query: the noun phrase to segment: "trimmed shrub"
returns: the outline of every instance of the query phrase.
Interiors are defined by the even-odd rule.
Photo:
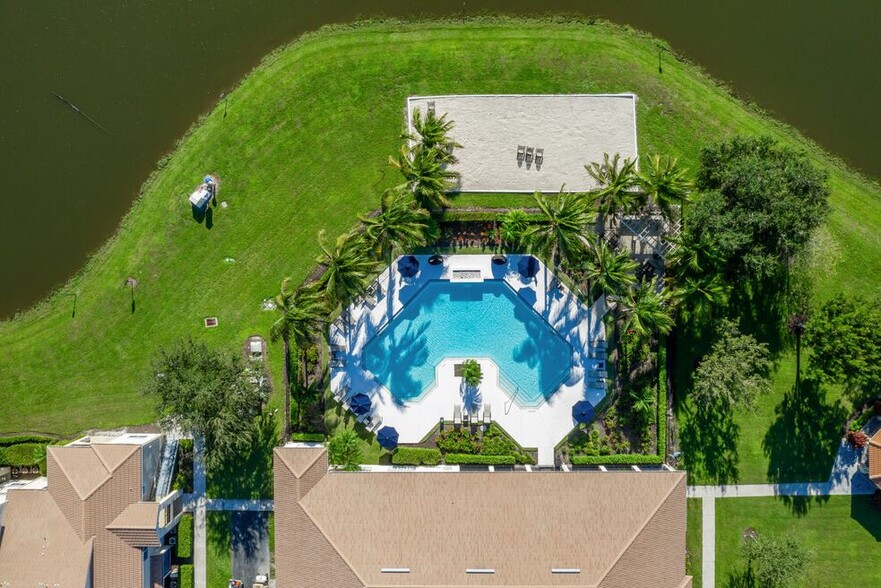
[[[1,448],[0,455],[0,465],[25,466],[35,465],[44,460],[39,455],[45,456],[45,450],[46,444],[30,442],[28,443],[21,443]]]
[[[445,463],[449,465],[514,465],[517,461],[514,455],[484,455],[462,454],[449,453],[445,457]]]
[[[302,442],[323,443],[325,440],[325,435],[321,433],[308,433],[301,432],[297,433],[292,433],[291,440],[295,442]]]
[[[441,455],[440,450],[429,448],[399,447],[392,456],[392,463],[396,465],[438,465],[441,461]]]
[[[666,345],[665,338],[661,337],[659,344],[658,358],[659,374],[658,390],[657,413],[657,453],[663,463],[666,459],[667,425],[667,381],[666,358]]]
[[[189,564],[179,566],[179,584],[180,588],[193,588],[194,582],[194,573],[193,566]]]
[[[22,436],[4,437],[0,437],[0,447],[4,447],[24,443],[28,443],[49,444],[54,440],[47,437],[31,435],[24,435]]]
[[[571,465],[578,466],[607,465],[659,465],[663,463],[664,459],[658,455],[632,454],[615,454],[617,455],[599,456],[593,456],[579,455],[570,457]]]
[[[437,440],[437,445],[440,450],[445,453],[476,453],[481,449],[473,436],[464,429],[452,429],[439,433]]]
[[[178,533],[176,549],[177,557],[181,559],[186,559],[192,557],[193,539],[193,519],[191,515],[183,515],[180,520],[178,527]]]

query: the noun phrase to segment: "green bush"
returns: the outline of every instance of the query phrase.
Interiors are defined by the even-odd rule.
[[[392,456],[392,463],[396,465],[438,465],[441,460],[441,455],[440,450],[429,448],[399,447]]]
[[[666,459],[667,425],[667,382],[666,359],[666,347],[665,338],[661,337],[659,344],[658,360],[659,372],[657,412],[657,453],[663,463]]]
[[[535,465],[536,461],[530,454],[523,452],[518,451],[514,455],[515,460],[517,464],[524,464]]]
[[[438,436],[437,441],[437,445],[440,450],[445,453],[478,453],[480,447],[476,439],[464,429],[450,429],[452,430],[442,431]]]
[[[193,566],[189,564],[179,566],[179,584],[180,588],[193,588],[194,582],[194,575]]]
[[[31,435],[24,435],[22,436],[4,437],[0,437],[0,447],[4,447],[24,443],[50,444],[53,440],[47,437]]]
[[[297,433],[292,433],[291,440],[295,442],[302,442],[323,443],[325,440],[325,435],[321,433],[308,433],[301,432]]]
[[[570,457],[571,465],[580,466],[603,465],[659,465],[663,463],[663,458],[658,455],[632,454],[615,454],[617,455],[598,456],[576,455]]]
[[[21,466],[27,466],[36,465],[44,460],[46,443],[39,443],[29,442],[27,443],[21,443],[2,448],[0,448],[0,465]]]
[[[183,515],[180,520],[178,527],[178,535],[176,549],[177,557],[181,559],[186,559],[192,557],[193,539],[193,519],[191,515]]]
[[[451,465],[514,465],[517,461],[514,455],[484,455],[462,454],[449,453],[445,457],[446,464]]]

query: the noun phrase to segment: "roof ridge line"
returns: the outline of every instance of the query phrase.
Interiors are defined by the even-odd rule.
[[[327,447],[322,447],[324,453],[319,451],[312,460],[308,464],[304,469],[304,473],[311,469],[315,464],[327,451]],[[287,469],[292,473],[299,482],[300,478],[291,468],[287,461],[283,456],[285,452],[279,452],[280,457],[282,457],[282,461]],[[276,450],[285,449],[285,446],[275,448]]]
[[[107,477],[94,489],[85,496],[81,495],[80,491],[73,483],[71,480],[71,476],[67,469],[63,464],[63,460],[61,460],[54,458],[57,465],[65,476],[68,483],[74,490],[80,500],[84,502],[110,479],[112,478],[109,471],[107,471]],[[107,470],[106,466],[100,458],[100,456],[98,456],[105,468]],[[97,452],[92,452],[97,456]],[[91,447],[89,447],[90,451]]]
[[[95,451],[90,445],[90,448],[104,465],[107,472],[107,477],[92,490],[83,500],[86,500],[92,496],[112,479],[115,472],[117,470],[130,460],[132,456],[136,454],[140,448],[139,446],[132,446],[132,450],[117,466],[114,470],[110,470],[106,465],[99,452]]]
[[[95,454],[102,463],[107,471],[112,474],[117,469],[126,461],[131,457],[132,453],[136,452],[139,448],[139,446],[133,445],[121,444],[117,444],[118,446],[131,447],[130,451],[126,457],[115,467],[117,468],[111,468],[109,463],[105,460],[103,456],[100,452],[96,450],[94,445],[90,445],[90,448]]]
[[[355,569],[347,558],[342,554],[334,543],[329,537],[325,531],[317,522],[306,507],[302,504],[301,500],[296,501],[297,506],[299,507],[325,539],[331,547],[338,555],[362,585],[366,588],[369,586]]]
[[[679,481],[670,488],[664,496],[663,500],[660,500],[648,516],[639,527],[634,534],[608,568],[602,575],[596,585],[600,587],[608,575],[612,571],[623,556],[629,549],[649,524],[655,517],[662,506],[666,504],[673,492],[682,483],[685,478],[685,472],[676,472],[681,474]]]

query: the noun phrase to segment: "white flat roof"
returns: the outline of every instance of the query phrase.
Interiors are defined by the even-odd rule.
[[[638,157],[636,126],[635,93],[617,94],[519,95],[461,95],[409,97],[407,103],[407,124],[410,132],[413,108],[427,111],[428,102],[434,102],[437,115],[445,114],[455,124],[450,136],[463,147],[454,151],[459,162],[451,168],[461,174],[460,190],[466,192],[558,192],[565,183],[566,191],[586,191],[597,187],[583,167],[595,161],[602,161],[604,153],[634,159]],[[545,149],[542,165],[517,160],[518,145]]]

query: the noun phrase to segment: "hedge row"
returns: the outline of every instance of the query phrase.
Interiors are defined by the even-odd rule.
[[[38,453],[45,456],[46,443],[20,443],[6,447],[0,447],[0,465],[21,466],[30,466],[42,461],[42,458],[37,457]]]
[[[665,338],[661,337],[659,342],[658,361],[659,369],[658,390],[657,413],[657,454],[663,464],[666,457],[667,433],[667,401],[668,397],[667,384],[666,345]]]
[[[517,462],[515,456],[511,455],[486,455],[464,454],[456,454],[450,453],[445,456],[445,464],[452,465],[508,465],[513,465]]]
[[[662,456],[657,455],[635,454],[616,454],[604,456],[594,456],[578,455],[570,457],[570,462],[576,466],[613,465],[661,465],[664,461]]]
[[[34,435],[22,435],[24,436],[0,437],[0,447],[7,447],[13,445],[24,443],[31,443],[48,444],[54,440],[47,437]]]
[[[193,539],[193,519],[191,515],[182,515],[178,528],[177,547],[177,554],[178,558],[184,559],[192,557]]]
[[[180,588],[193,588],[194,582],[194,573],[193,566],[189,564],[185,564],[180,566],[179,567],[179,584]]]
[[[325,435],[320,433],[305,433],[302,432],[298,433],[292,433],[291,440],[295,442],[306,442],[323,443],[325,440]]]
[[[424,448],[399,447],[392,456],[392,463],[396,465],[438,465],[441,461],[441,453],[438,449]]]

